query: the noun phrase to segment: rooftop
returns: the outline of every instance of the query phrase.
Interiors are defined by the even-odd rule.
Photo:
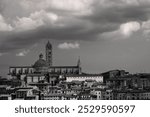
[[[98,77],[102,77],[102,75],[100,74],[75,74],[73,75],[66,75],[66,77],[91,77],[95,76]]]

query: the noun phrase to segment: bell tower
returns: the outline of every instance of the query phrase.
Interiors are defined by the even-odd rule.
[[[77,64],[78,70],[78,74],[81,74],[82,72],[81,65],[80,56],[79,56]]]
[[[48,40],[48,43],[46,45],[46,60],[49,66],[52,66],[52,46],[50,42]]]

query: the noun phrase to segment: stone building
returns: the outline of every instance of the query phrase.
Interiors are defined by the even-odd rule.
[[[23,85],[27,85],[31,83],[31,84],[35,83],[34,84],[38,83],[43,80],[47,80],[45,81],[51,84],[51,85],[55,85],[59,82],[60,78],[64,75],[78,75],[82,73],[80,63],[80,59],[78,60],[77,65],[73,66],[53,66],[52,50],[52,45],[48,42],[45,47],[45,53],[46,59],[44,59],[44,55],[42,53],[39,55],[39,59],[31,66],[10,66],[9,69],[9,74],[8,74],[10,79],[17,79],[21,80]]]

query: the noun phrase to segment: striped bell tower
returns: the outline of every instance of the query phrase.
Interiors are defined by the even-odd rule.
[[[49,66],[52,66],[52,46],[50,42],[48,40],[48,43],[46,45],[46,60]]]
[[[82,72],[81,65],[80,56],[79,56],[77,64],[78,70],[79,71],[78,74],[81,74]]]

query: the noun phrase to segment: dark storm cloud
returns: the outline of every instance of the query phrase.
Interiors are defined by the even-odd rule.
[[[3,38],[3,40],[0,45],[0,52],[9,52],[14,50],[21,49],[28,47],[44,39],[62,40],[73,40],[75,41],[80,40],[89,41],[93,41],[99,38],[99,34],[104,32],[108,32],[116,29],[116,24],[108,24],[108,22],[106,26],[106,24],[95,25],[89,28],[83,25],[74,25],[63,27],[55,27],[51,28],[50,26],[42,26],[36,29],[32,30],[25,31],[19,32],[8,32],[3,34],[3,37],[1,34],[1,38]],[[88,30],[85,30],[86,29]]]
[[[129,0],[114,0],[116,1],[108,0],[104,0],[107,2],[103,2],[100,0],[93,0],[93,4],[92,4],[88,7],[88,11],[90,8],[90,12],[89,14],[85,12],[85,14],[83,13],[77,13],[80,11],[74,11],[70,10],[69,12],[68,8],[66,13],[66,10],[60,9],[59,8],[55,9],[55,14],[61,17],[58,22],[64,26],[53,25],[53,26],[46,23],[35,28],[29,30],[15,31],[15,27],[13,27],[15,25],[11,25],[13,28],[13,31],[6,32],[4,33],[0,33],[0,52],[7,52],[19,49],[25,48],[32,45],[37,42],[44,39],[69,40],[85,40],[83,41],[92,40],[90,41],[100,38],[99,35],[106,32],[112,32],[118,29],[121,24],[124,23],[132,21],[142,22],[148,20],[150,16],[150,6],[149,2],[142,2],[142,0],[138,1],[135,0],[135,2],[128,4]],[[29,14],[33,14],[25,17],[26,16],[20,18],[20,23],[25,23],[22,21],[26,20],[34,23],[36,22],[38,26],[39,21],[37,16],[42,17],[44,16],[42,15],[36,15],[39,13],[35,11],[33,13],[33,11]],[[8,10],[7,13],[7,17],[8,15],[13,13],[15,17],[21,13],[17,13],[19,11],[14,9],[14,11],[8,13]],[[49,17],[49,13],[48,8],[42,12],[40,12],[45,14],[46,18]],[[2,7],[0,4],[0,9],[1,11]],[[21,6],[19,6],[19,9],[21,9]],[[35,15],[36,17],[38,19],[35,19]],[[34,15],[34,17],[30,17]],[[24,4],[26,7],[25,3]],[[87,10],[86,8],[85,11]]]
[[[88,19],[89,19],[94,22],[98,22],[109,23],[107,22],[120,23],[118,24],[125,22],[132,21],[136,20],[134,21],[144,21],[148,19],[150,15],[150,5],[146,5],[142,6],[125,6],[121,8],[122,7],[113,7],[101,9],[97,7],[94,9],[93,10],[94,14],[91,14],[93,15],[83,17],[83,18]]]
[[[96,30],[91,32],[90,31],[86,32],[81,32],[82,27],[76,26],[72,27],[60,28],[41,27],[35,30],[26,31],[22,32],[15,33],[11,33],[5,37],[6,39],[3,40],[0,45],[0,52],[4,52],[11,51],[18,49],[24,48],[28,46],[30,46],[35,43],[38,42],[43,39],[49,39],[66,40],[83,40],[87,39],[88,40],[92,37],[96,38],[95,37],[95,33],[97,33]]]

